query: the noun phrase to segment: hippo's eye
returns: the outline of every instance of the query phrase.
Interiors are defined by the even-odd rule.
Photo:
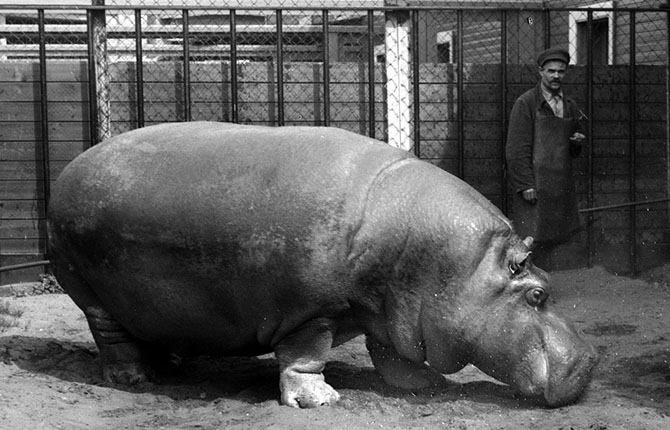
[[[529,290],[526,294],[526,299],[529,305],[534,307],[541,306],[546,300],[548,296],[546,292],[543,288],[534,288]]]

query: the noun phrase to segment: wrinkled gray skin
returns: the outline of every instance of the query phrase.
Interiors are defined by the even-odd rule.
[[[470,362],[488,374],[549,405],[558,406],[575,401],[587,385],[597,355],[564,320],[550,309],[548,276],[529,261],[531,238],[521,241],[500,211],[467,184],[438,168],[379,142],[338,129],[305,127],[269,128],[213,123],[163,124],[122,134],[85,152],[65,168],[53,189],[49,223],[56,277],[86,316],[99,350],[105,380],[129,384],[147,380],[153,375],[147,357],[158,349],[183,354],[257,355],[274,351],[280,365],[281,402],[298,408],[336,403],[340,395],[324,381],[322,373],[330,347],[365,332],[373,364],[389,384],[413,390],[441,383],[443,373],[453,373]]]

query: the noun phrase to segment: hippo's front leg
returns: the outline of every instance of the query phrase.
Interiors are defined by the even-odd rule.
[[[333,329],[332,320],[323,318],[310,321],[302,325],[293,333],[280,341],[274,350],[280,366],[280,380],[281,400],[283,404],[294,407],[311,408],[323,405],[331,405],[337,402],[341,396],[326,382],[322,372],[325,366],[328,354],[332,346],[333,338]]]
[[[391,346],[382,344],[368,336],[366,339],[366,345],[372,361],[375,368],[389,385],[408,390],[417,390],[440,385],[445,383],[446,381],[442,374],[423,363],[419,363],[411,361],[403,357]]]

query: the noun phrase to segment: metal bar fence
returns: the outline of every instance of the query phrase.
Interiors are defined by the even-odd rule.
[[[237,34],[236,11],[231,9],[229,13],[230,43],[230,59],[231,99],[231,118],[232,122],[237,123],[239,122],[239,106],[237,62]]]
[[[418,11],[412,9],[411,14],[411,20],[412,24],[411,28],[412,58],[412,71],[413,105],[413,144],[414,154],[418,157],[420,157],[421,151],[421,118],[419,106],[420,106],[420,71],[419,64],[420,60],[419,53],[419,30],[418,32],[419,22]]]
[[[375,62],[374,43],[374,12],[371,10],[367,10],[367,24],[368,34],[367,45],[368,55],[367,59],[368,71],[368,136],[375,138],[376,134],[375,107],[375,71],[374,66]]]
[[[661,9],[665,11],[665,31],[666,35],[665,46],[666,50],[665,57],[668,64],[668,71],[666,74],[666,81],[665,79],[666,88],[670,89],[670,0],[665,3],[667,4],[661,6]],[[667,139],[670,140],[670,93],[666,98],[666,127],[665,127]],[[670,160],[670,144],[668,144],[666,148],[666,160]],[[666,182],[670,189],[670,169],[667,170],[666,177],[667,177]]]
[[[349,58],[339,45],[332,43],[335,36],[351,42],[352,38],[330,14],[353,11],[361,16],[362,37],[360,61],[366,63],[366,82],[359,87],[366,89],[367,97],[361,96],[368,135],[376,137],[378,121],[375,74],[377,62],[375,44],[379,36],[377,19],[387,12],[409,12],[411,27],[409,49],[411,49],[413,148],[416,155],[430,158],[426,127],[422,127],[426,113],[421,110],[426,102],[420,88],[428,83],[422,80],[420,62],[429,62],[428,46],[421,41],[428,36],[420,31],[421,20],[435,11],[454,17],[454,37],[449,47],[456,79],[446,85],[455,85],[454,117],[447,124],[456,132],[446,137],[455,141],[456,165],[453,173],[461,177],[466,176],[466,164],[471,148],[466,126],[471,117],[466,111],[473,106],[465,97],[470,87],[466,65],[477,64],[468,54],[473,41],[465,39],[471,29],[464,25],[464,15],[493,10],[500,12],[498,32],[500,67],[498,89],[500,115],[497,119],[500,139],[497,158],[504,165],[504,140],[507,128],[507,115],[510,108],[511,68],[516,62],[509,61],[510,52],[517,47],[509,40],[519,24],[510,16],[520,14],[518,8],[465,8],[450,6],[413,6],[410,10],[399,7],[372,8],[294,8],[272,9],[257,7],[250,10],[272,13],[275,20],[273,41],[275,62],[274,123],[281,126],[287,123],[287,107],[294,103],[287,97],[286,66],[296,60],[292,49],[318,53],[310,61],[320,61],[322,101],[318,104],[315,122],[329,126],[341,124],[338,101],[333,100],[332,87],[343,84],[330,72],[339,63],[332,58]],[[262,49],[263,25],[253,33],[237,20],[246,9],[228,8],[227,28],[210,50],[202,35],[211,31],[201,24],[189,23],[193,11],[220,11],[215,7],[194,8],[141,6],[123,8],[134,15],[133,29],[108,29],[107,14],[112,8],[98,5],[72,8],[86,13],[86,59],[87,67],[89,140],[93,145],[112,133],[103,122],[118,114],[109,111],[109,92],[107,38],[134,38],[134,69],[135,126],[140,127],[158,120],[147,117],[147,107],[154,107],[145,89],[146,67],[160,65],[162,53],[172,58],[181,50],[182,63],[182,121],[195,119],[191,63],[194,56],[219,50],[216,58],[229,64],[229,99],[222,94],[220,101],[223,121],[241,122],[240,105],[249,102],[241,92],[244,82],[240,72],[255,52],[250,49],[256,36]],[[619,16],[628,15],[628,121],[627,125],[628,159],[627,200],[640,202],[639,169],[638,126],[635,120],[642,115],[637,90],[639,53],[637,39],[641,13],[662,13],[664,17],[664,53],[660,54],[667,71],[670,54],[670,20],[668,8],[604,8],[600,11],[616,11]],[[586,55],[584,87],[590,144],[586,156],[586,208],[582,209],[587,219],[586,247],[589,267],[597,261],[594,220],[597,174],[595,167],[599,151],[594,117],[598,109],[595,102],[594,25],[596,8],[586,10]],[[17,4],[11,9],[36,10],[39,70],[41,162],[44,209],[40,219],[46,218],[50,189],[52,162],[50,155],[51,101],[48,92],[47,56],[51,53],[57,54],[50,24],[45,21],[45,12],[52,12],[63,7],[34,8]],[[164,37],[169,31],[143,21],[145,14],[161,11],[181,15],[181,46],[168,44],[146,44],[148,39]],[[640,264],[640,224],[635,206],[630,205],[627,216],[628,244],[631,271],[637,272]],[[579,10],[572,8],[524,9],[542,16],[542,47],[549,47],[558,35],[551,25],[556,19]],[[309,31],[287,20],[300,11],[311,11],[321,16],[321,22],[315,25],[320,38],[308,39]],[[670,132],[670,98],[666,95],[670,84],[670,73],[665,73],[665,165],[669,155],[667,139]],[[503,165],[497,186],[502,210],[507,213],[507,190]],[[305,43],[296,47],[285,42],[290,34],[301,34]],[[229,46],[227,53],[217,48],[222,40]],[[627,203],[600,206],[604,211]],[[648,204],[667,201],[663,199],[646,199]],[[156,58],[154,63],[147,62],[147,56]],[[1,37],[7,37],[8,31],[3,28]],[[529,59],[520,52],[516,57]],[[670,168],[665,173],[670,179]]]
[[[323,125],[327,127],[330,126],[330,79],[330,46],[329,23],[329,15],[327,10],[322,11],[323,43],[323,67],[322,71],[323,87]]]
[[[185,8],[182,12],[182,23],[183,57],[183,95],[184,117],[184,121],[192,121],[191,104],[191,83],[190,62],[191,54],[190,56],[189,27],[189,11]]]
[[[283,45],[283,19],[282,10],[276,10],[276,29],[277,37],[276,48],[277,98],[277,125],[281,126],[285,125],[284,92],[284,58],[283,54],[284,50]]]
[[[508,89],[507,85],[500,85],[500,107],[501,111],[500,122],[500,132],[501,138],[499,155],[501,162],[500,192],[501,198],[501,208],[504,213],[508,213],[508,209],[506,164],[505,141],[507,136],[508,108],[507,97],[508,93]],[[507,58],[506,54],[508,49],[507,42],[507,37],[501,37],[500,48],[500,76],[501,82],[508,82],[507,69]],[[501,35],[507,35],[507,11],[501,11]]]
[[[142,9],[137,9],[134,14],[135,18],[135,35],[136,57],[136,61],[135,65],[136,69],[135,73],[136,83],[135,87],[136,89],[136,105],[137,127],[139,128],[144,127],[145,122],[144,115],[144,78],[143,71],[142,20]]]
[[[88,38],[87,51],[88,81],[88,100],[89,124],[90,146],[93,146],[97,141],[98,132],[99,128],[98,123],[98,103],[91,102],[97,99],[97,79],[95,79],[96,73],[96,49],[94,23],[94,14],[100,14],[100,11],[94,10],[87,10],[87,40]]]
[[[89,52],[89,80],[94,81],[89,88],[95,90],[90,101],[95,100],[97,105],[93,112],[97,115],[93,120],[92,130],[95,134],[91,136],[91,145],[94,145],[111,137],[110,117],[111,111],[109,88],[109,70],[108,39],[106,19],[108,14],[103,6],[96,8],[92,7],[91,12],[88,16],[87,23],[89,30],[88,46]],[[95,0],[96,4],[104,5],[104,0]]]
[[[49,123],[48,100],[47,75],[46,46],[46,41],[44,15],[44,9],[38,10],[39,48],[40,71],[39,75],[40,89],[39,93],[40,97],[41,140],[40,153],[42,161],[42,184],[44,196],[44,213],[45,219],[48,215],[48,207],[50,199],[50,186],[51,180],[50,176],[49,147]],[[45,254],[48,254],[48,244],[45,250]]]
[[[587,133],[589,139],[593,139],[593,116],[594,112],[592,100],[594,95],[593,78],[593,65],[590,60],[586,66],[586,81],[588,121],[588,128]],[[587,203],[589,207],[593,207],[594,197],[594,144],[588,145],[588,180]],[[589,268],[593,266],[595,249],[594,244],[594,232],[593,228],[594,218],[592,213],[588,213],[587,218],[587,259]],[[593,19],[592,10],[587,13],[587,40],[586,45],[588,58],[592,58],[592,21]]]
[[[456,51],[457,61],[457,74],[458,78],[457,85],[457,117],[458,161],[456,174],[459,178],[463,178],[464,174],[464,151],[465,147],[464,136],[464,104],[463,100],[464,88],[464,58],[465,58],[463,38],[464,29],[463,24],[463,10],[458,10],[456,27],[457,35],[457,47]]]
[[[636,101],[636,92],[635,83],[637,82],[636,75],[636,66],[635,62],[636,54],[635,40],[636,36],[636,15],[634,11],[629,11],[629,18],[630,22],[629,29],[630,33],[629,54],[630,58],[629,75],[629,94],[630,100],[628,105],[630,118],[629,125],[629,165],[630,177],[628,198],[631,202],[636,200],[636,168],[637,164],[636,159],[637,152],[636,143],[636,120],[637,116]],[[630,206],[628,213],[629,218],[630,242],[630,255],[632,270],[633,273],[638,273],[637,231],[636,206]]]

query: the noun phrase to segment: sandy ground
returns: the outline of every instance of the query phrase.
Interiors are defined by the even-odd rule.
[[[552,276],[554,283],[553,300],[603,355],[590,388],[576,405],[555,409],[538,407],[514,398],[509,389],[470,367],[449,377],[450,383],[436,391],[413,393],[388,388],[373,370],[361,337],[333,350],[332,359],[325,372],[327,381],[343,395],[337,406],[308,410],[298,410],[280,405],[276,362],[272,356],[241,359],[216,359],[204,357],[186,361],[176,374],[162,375],[160,381],[130,388],[103,382],[99,372],[97,351],[82,314],[65,294],[52,294],[1,298],[0,305],[23,312],[18,318],[6,317],[15,325],[0,332],[0,429],[370,429],[607,429],[670,429],[670,266],[649,272],[637,279],[613,275],[600,268],[556,272]]]

